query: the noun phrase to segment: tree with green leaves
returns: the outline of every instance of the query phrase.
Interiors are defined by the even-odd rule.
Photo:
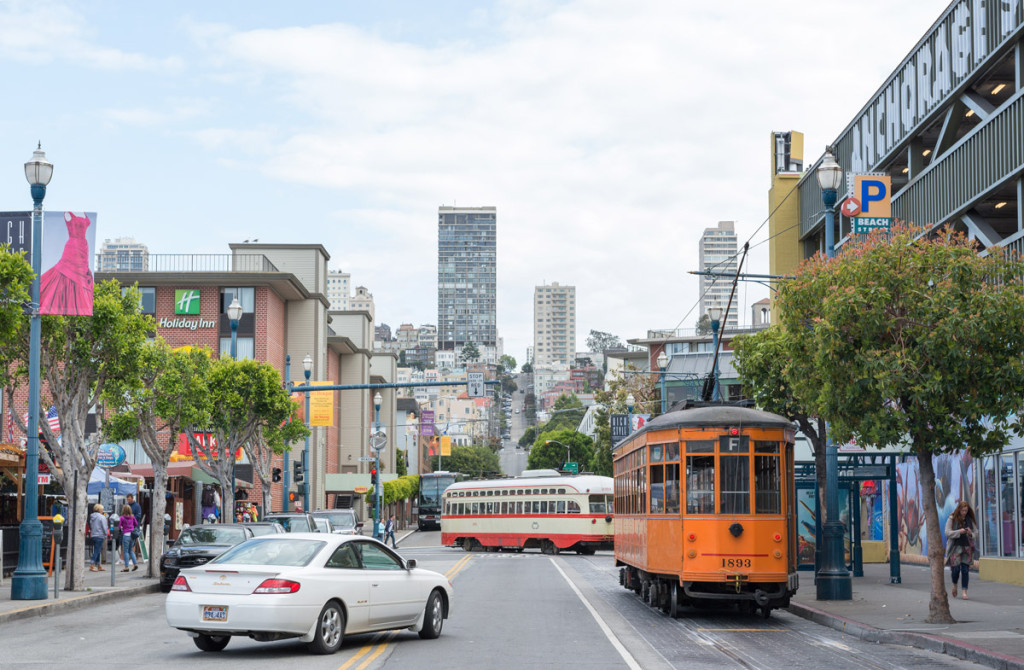
[[[104,424],[105,439],[116,441],[133,439],[138,441],[153,466],[154,478],[151,519],[152,537],[148,575],[155,576],[155,563],[163,553],[168,467],[182,428],[195,422],[196,400],[205,390],[205,376],[210,366],[209,350],[189,347],[173,350],[160,338],[142,347],[137,376],[118,380],[107,385],[103,399],[109,415]],[[137,294],[137,289],[133,287],[130,291]]]
[[[706,312],[700,316],[696,325],[696,334],[699,336],[706,336],[713,333],[710,317]]]
[[[593,440],[573,429],[562,429],[540,433],[529,452],[527,468],[532,469],[543,469],[547,468],[561,470],[567,459],[573,462],[577,462],[581,471],[589,469],[594,459],[594,449]]]
[[[185,431],[193,452],[198,455],[197,466],[219,482],[222,493],[222,506],[232,501],[232,466],[237,454],[245,448],[262,450],[249,456],[253,461],[269,458],[264,451],[283,450],[283,440],[294,435],[305,436],[304,427],[300,421],[292,421],[289,435],[274,435],[271,431],[293,417],[296,406],[282,385],[280,373],[268,363],[252,360],[234,360],[227,357],[211,361],[203,395],[192,399],[198,404],[192,415],[195,421]],[[221,518],[226,521],[233,518],[234,510],[230,508],[226,515],[222,507]],[[196,435],[208,434],[211,439],[200,439]],[[269,466],[266,486],[269,490]]]
[[[130,291],[123,294],[116,280],[94,285],[92,316],[41,316],[41,379],[45,383],[40,400],[40,407],[54,406],[59,417],[60,437],[50,428],[44,412],[40,412],[39,429],[49,446],[38,453],[65,492],[74,511],[73,526],[69,528],[72,550],[76,556],[85,556],[85,525],[87,518],[87,484],[98,459],[100,433],[86,435],[86,421],[93,410],[102,423],[104,415],[102,400],[107,385],[138,376],[139,365],[149,332],[156,330],[152,318],[141,313],[139,293]],[[16,361],[13,383],[28,382],[28,337],[29,319],[25,317],[22,329],[13,339],[0,342],[0,360]],[[83,563],[69,563],[65,586],[70,590],[81,590],[84,586]],[[24,430],[21,417],[15,416],[16,423]]]
[[[601,408],[595,412],[595,418],[594,459],[590,469],[596,474],[609,477],[613,477],[613,462],[609,413],[607,409]]]
[[[298,417],[299,405],[287,394],[283,395],[273,394],[271,415],[258,425],[252,439],[244,444],[243,448],[261,485],[262,499],[262,508],[266,514],[272,510],[272,491],[273,461],[276,456],[284,455],[289,459],[290,444],[304,439],[311,432]],[[282,424],[274,424],[276,416],[287,415]]]
[[[450,455],[442,457],[440,463],[446,471],[462,473],[471,476],[495,476],[501,473],[500,457],[491,449],[485,446],[452,446]],[[434,455],[430,458],[431,471],[439,471],[439,456]]]
[[[499,365],[501,368],[498,373],[512,373],[516,370],[517,362],[513,356],[506,354],[499,357]]]
[[[479,349],[475,343],[470,341],[465,343],[459,356],[459,359],[463,364],[478,361],[480,357],[480,353]]]
[[[610,333],[591,329],[587,338],[586,343],[589,351],[603,353],[611,349],[620,349],[624,347],[619,337]]]
[[[733,341],[734,363],[739,373],[745,393],[762,410],[774,413],[796,422],[811,444],[814,457],[821,510],[825,510],[826,481],[825,458],[825,421],[820,417],[812,416],[794,394],[793,386],[801,380],[814,376],[812,361],[806,357],[793,355],[789,348],[795,343],[786,336],[781,326],[776,325],[752,335],[738,335]]]
[[[1002,449],[1014,434],[1024,433],[1018,418],[1024,409],[1024,365],[1021,360],[1024,343],[1024,293],[1021,289],[1024,261],[995,248],[980,256],[973,243],[947,228],[933,232],[898,224],[888,236],[876,233],[833,260],[818,256],[804,262],[793,279],[782,285],[777,304],[790,354],[815,372],[804,379],[794,379],[793,394],[804,408],[828,422],[831,439],[842,443],[854,437],[860,444],[884,447],[907,445],[917,458],[927,532],[928,557],[931,573],[930,623],[952,623],[943,576],[944,549],[936,502],[933,454],[966,450],[976,458]]]
[[[31,299],[31,285],[34,274],[30,264],[21,253],[11,253],[7,244],[1,244],[0,249],[0,343],[7,343],[0,346],[0,384],[8,390],[8,400],[12,402],[14,385],[12,381],[18,372],[15,365],[22,357],[28,346],[27,336],[28,322],[24,309]]]
[[[533,371],[533,365],[529,362],[525,362],[521,368],[521,372],[525,374],[531,374]]]

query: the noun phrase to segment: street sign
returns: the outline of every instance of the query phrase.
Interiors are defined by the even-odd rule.
[[[578,474],[578,462],[565,462],[563,465],[563,471],[571,472],[573,474]]]
[[[384,448],[387,440],[385,435],[379,433],[374,435],[370,439],[370,447],[376,451],[379,451]]]
[[[484,390],[484,373],[467,373],[468,384],[467,382],[467,392],[469,397],[482,397],[485,395]]]
[[[870,175],[854,175],[853,193],[860,207],[860,211],[853,215],[854,233],[865,233],[875,230],[889,230],[892,220],[891,195],[891,176],[872,174]]]
[[[374,462],[377,460],[376,457],[360,457],[358,460],[361,462]]]
[[[861,210],[861,204],[855,197],[849,197],[843,203],[841,209],[843,215],[849,217],[854,217],[860,214]]]

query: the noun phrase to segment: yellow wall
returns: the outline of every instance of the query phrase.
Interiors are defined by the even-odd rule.
[[[979,558],[979,575],[981,579],[1022,586],[1024,586],[1024,560],[1017,559],[989,558]]]
[[[770,134],[771,186],[768,193],[769,229],[770,236],[769,249],[770,273],[776,275],[788,275],[794,273],[802,259],[802,245],[800,241],[800,218],[799,195],[795,188],[803,173],[776,172],[774,134]],[[803,162],[803,133],[791,130],[790,159]]]

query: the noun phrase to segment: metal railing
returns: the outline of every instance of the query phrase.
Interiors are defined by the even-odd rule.
[[[152,273],[223,272],[271,273],[280,271],[267,257],[261,254],[149,254],[148,259],[148,272]],[[102,267],[98,257],[96,267]],[[116,273],[124,270],[115,270]]]

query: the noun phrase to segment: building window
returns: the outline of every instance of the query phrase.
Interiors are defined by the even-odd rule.
[[[155,315],[155,288],[151,287],[139,287],[138,289],[140,293],[140,309],[141,313],[146,314]],[[122,288],[122,295],[127,291],[127,287]]]
[[[236,360],[252,360],[255,358],[254,351],[254,337],[237,337],[236,348],[237,353]],[[231,347],[231,337],[220,337],[220,351],[221,357],[230,357]]]
[[[243,309],[243,314],[255,313],[255,290],[251,287],[227,287],[221,289],[221,300],[220,313],[226,314],[226,310],[236,295]]]

